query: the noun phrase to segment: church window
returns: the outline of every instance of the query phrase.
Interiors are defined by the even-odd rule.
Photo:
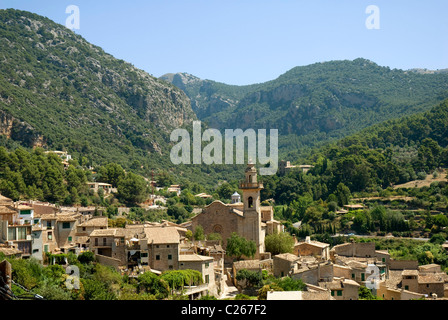
[[[221,234],[223,230],[223,229],[221,225],[215,225],[213,228],[213,232],[216,233],[217,233]]]

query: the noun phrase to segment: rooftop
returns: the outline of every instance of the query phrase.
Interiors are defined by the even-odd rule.
[[[149,244],[150,243],[157,244],[176,244],[180,243],[180,236],[178,231],[176,227],[147,227],[143,229]]]
[[[86,221],[79,225],[79,227],[107,227],[108,225],[108,218],[106,217],[102,217],[94,217]]]
[[[212,261],[213,259],[213,257],[208,256],[204,256],[196,254],[181,254],[183,255],[179,255],[179,262],[185,261],[184,262],[190,261],[188,262],[201,261]]]

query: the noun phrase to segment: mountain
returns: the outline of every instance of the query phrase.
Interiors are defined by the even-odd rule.
[[[65,149],[78,158],[85,156],[91,165],[112,162],[120,163],[125,167],[148,173],[153,168],[169,166],[169,135],[173,129],[191,124],[196,118],[188,97],[178,88],[156,78],[126,62],[115,58],[68,29],[44,17],[28,12],[9,9],[0,11],[0,132],[3,143],[6,137],[28,147],[41,146],[47,149]]]
[[[410,203],[410,208],[416,205],[420,208],[428,208],[437,201],[437,209],[446,212],[447,208],[447,203],[441,195],[448,196],[448,185],[445,181],[440,183],[432,179],[441,174],[440,168],[448,168],[448,98],[442,102],[434,106],[427,111],[386,121],[372,126],[319,148],[314,148],[312,153],[305,162],[314,166],[305,174],[300,170],[291,170],[283,174],[261,177],[265,188],[262,192],[262,200],[274,199],[277,204],[289,204],[296,200],[300,206],[308,200],[320,201],[319,199],[330,201],[338,201],[340,205],[347,204],[347,200],[341,199],[348,193],[358,193],[359,197],[376,196],[392,191],[392,187],[416,180],[424,180],[428,174],[432,177],[429,181],[435,190],[434,197],[423,206],[421,200]],[[416,192],[409,189],[409,195],[414,197]],[[428,196],[427,190],[421,190]],[[406,203],[403,208],[409,208]]]
[[[186,73],[168,74],[161,77],[184,91],[191,98],[192,107],[199,119],[218,129],[231,128],[252,128],[279,129],[281,150],[283,154],[296,155],[298,149],[304,149],[346,136],[374,124],[427,110],[433,105],[448,97],[448,72],[424,72],[398,70],[380,66],[368,60],[359,58],[354,60],[332,61],[294,68],[283,74],[274,80],[259,84],[240,86],[228,85],[209,80],[202,80]]]

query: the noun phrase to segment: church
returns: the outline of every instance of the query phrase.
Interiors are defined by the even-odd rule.
[[[221,201],[217,200],[205,207],[202,212],[192,218],[191,228],[193,232],[197,226],[201,225],[206,235],[212,233],[219,233],[223,240],[223,246],[226,247],[226,240],[230,237],[232,232],[236,232],[239,235],[247,239],[255,242],[257,250],[254,258],[261,258],[265,256],[265,249],[264,242],[265,236],[274,233],[283,232],[283,227],[281,223],[273,218],[273,206],[261,206],[260,196],[260,192],[263,188],[263,184],[258,181],[256,168],[254,164],[249,161],[245,173],[245,179],[241,181],[239,187],[243,192],[242,203],[238,192],[232,195],[231,203],[226,204]]]

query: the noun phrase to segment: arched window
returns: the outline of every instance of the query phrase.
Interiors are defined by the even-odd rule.
[[[248,208],[252,208],[253,206],[253,199],[254,198],[250,197],[248,199]]]

